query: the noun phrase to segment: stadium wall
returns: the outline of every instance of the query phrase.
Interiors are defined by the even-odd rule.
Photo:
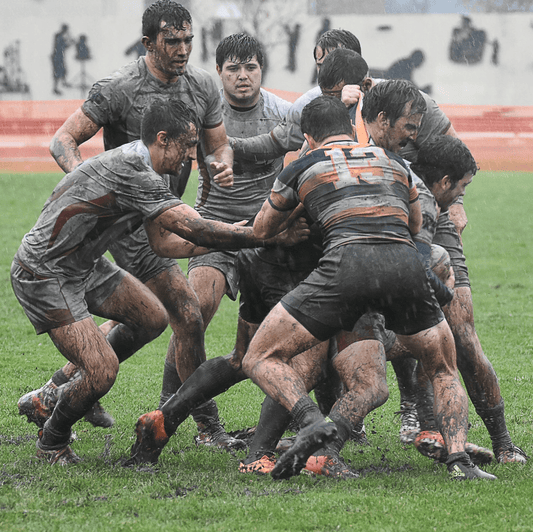
[[[347,28],[360,38],[363,56],[374,74],[384,73],[397,61],[409,58],[416,49],[422,52],[424,61],[410,72],[417,86],[427,88],[438,104],[520,106],[533,105],[533,48],[530,44],[533,37],[533,14],[470,14],[468,29],[476,46],[466,51],[468,62],[462,62],[451,54],[452,42],[465,19],[458,14],[334,15],[328,17],[308,14],[307,0],[288,2],[268,0],[261,4],[265,15],[255,22],[238,12],[219,13],[213,6],[232,3],[212,0],[190,2],[195,38],[191,62],[208,70],[216,79],[214,52],[219,39],[233,32],[247,30],[257,35],[263,43],[268,61],[264,84],[275,89],[304,92],[312,86],[314,67],[312,53],[316,37],[327,20],[331,28]],[[141,38],[141,17],[145,2],[141,0],[0,0],[0,68],[0,100],[43,100],[84,98],[90,85],[136,57],[131,47]],[[54,36],[67,23],[72,44],[65,52],[66,79],[71,87],[60,86],[61,95],[53,93],[52,54]],[[91,56],[85,63],[79,60],[77,43],[83,34]],[[28,91],[12,90],[17,83]]]
[[[508,107],[498,106],[469,106],[444,104],[440,106],[450,119],[459,135],[472,151],[481,169],[489,171],[533,171],[533,106]],[[0,172],[52,172],[61,171],[49,153],[48,147],[52,136],[68,116],[81,105],[82,100],[57,100],[53,101],[0,101]],[[103,151],[102,131],[81,146],[81,152],[84,159]],[[301,93],[285,91],[274,91],[284,98],[293,102]]]

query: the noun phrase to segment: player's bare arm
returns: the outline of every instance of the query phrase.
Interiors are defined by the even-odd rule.
[[[272,233],[272,238],[257,238],[252,227],[244,227],[206,219],[202,218],[196,211],[187,205],[183,204],[167,210],[152,221],[144,225],[156,224],[158,233],[163,229],[169,231],[194,244],[208,248],[219,249],[235,249],[255,247],[263,247],[275,244],[282,243],[288,238],[286,234],[277,234],[284,228],[280,227]],[[309,228],[299,220],[297,224],[293,224],[287,231],[291,231],[295,233],[292,238],[293,244],[306,239],[309,234]]]
[[[91,138],[99,131],[100,127],[82,112],[81,107],[72,114],[58,130],[53,137],[49,148],[51,154],[63,171],[67,173],[71,171],[83,162],[79,149],[79,146]]]
[[[204,137],[207,156],[215,159],[210,164],[210,171],[212,172],[215,183],[223,187],[229,187],[233,185],[233,151],[230,146],[226,133],[225,125],[223,123],[214,128],[204,129]]]
[[[257,238],[270,238],[279,232],[279,231],[288,220],[292,213],[293,204],[288,200],[279,194],[272,191],[270,196],[263,205],[254,222],[253,229]]]
[[[149,242],[152,249],[156,254],[162,257],[172,258],[176,259],[185,258],[207,254],[212,251],[211,249],[196,245],[189,241],[182,238],[176,234],[148,220],[145,224],[145,229],[148,236]]]

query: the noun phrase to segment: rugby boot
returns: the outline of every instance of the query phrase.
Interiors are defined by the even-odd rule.
[[[244,473],[254,473],[264,475],[271,473],[276,464],[274,453],[268,452],[259,452],[252,456],[247,457],[245,460],[240,462],[239,468],[239,472]]]
[[[526,453],[520,448],[512,443],[510,448],[502,449],[497,450],[496,455],[496,461],[499,463],[519,463],[523,464],[527,463],[528,457]]]
[[[280,439],[276,447],[276,452],[280,454],[281,454],[285,452],[290,449],[295,442],[296,438],[296,436],[291,436],[284,438]]]
[[[98,400],[85,415],[84,419],[95,427],[109,428],[113,426],[115,421],[113,417],[103,408]]]
[[[197,446],[204,445],[218,448],[232,452],[238,450],[246,450],[247,446],[245,441],[231,436],[226,432],[219,418],[218,411],[215,401],[211,399],[193,411],[192,416],[198,427],[198,434],[195,438],[195,442]]]
[[[306,465],[308,458],[315,452],[322,448],[334,439],[337,434],[337,429],[334,423],[328,422],[324,420],[320,420],[300,430],[297,436],[295,442],[290,449],[283,454],[278,461],[271,474],[274,479],[285,479],[298,474]]]
[[[140,416],[135,427],[135,431],[137,438],[131,449],[130,459],[125,462],[126,467],[135,464],[149,463],[156,464],[163,449],[169,440],[164,427],[164,418],[163,414],[159,409]]]
[[[19,415],[26,415],[28,423],[35,423],[39,428],[43,428],[44,424],[51,416],[58,399],[58,386],[50,380],[39,389],[27,393],[18,400],[18,405]]]
[[[403,401],[399,412],[395,412],[395,414],[400,416],[400,429],[399,434],[401,443],[406,444],[412,444],[417,436],[420,432],[420,427],[416,407],[416,403],[405,401]]]
[[[36,445],[37,450],[36,453],[36,457],[40,459],[48,462],[52,465],[57,464],[62,465],[66,465],[78,463],[81,461],[80,457],[74,453],[68,444],[58,448],[48,447],[41,442],[43,432],[41,428],[39,431],[39,436]]]
[[[418,451],[425,456],[440,462],[445,462],[449,456],[442,435],[437,431],[423,431],[415,439],[414,444]],[[469,442],[465,443],[465,451],[471,460],[476,465],[490,464],[494,458],[494,453],[490,450]]]
[[[343,479],[349,479],[358,478],[360,475],[351,469],[338,454],[331,452],[320,454],[322,452],[319,451],[308,458],[304,470],[319,475]]]
[[[26,415],[28,423],[35,423],[39,428],[43,427],[45,423],[51,416],[59,398],[62,388],[67,385],[58,386],[50,380],[39,389],[29,392],[21,397],[18,402],[19,415]],[[114,419],[105,410],[98,400],[85,416],[85,419],[94,426],[108,428],[114,424]]]
[[[460,481],[481,479],[490,480],[494,480],[498,478],[496,476],[481,470],[477,466],[473,464],[469,457],[466,453],[454,453],[448,457],[446,463],[451,479]]]

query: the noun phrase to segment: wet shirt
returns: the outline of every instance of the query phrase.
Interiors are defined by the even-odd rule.
[[[84,277],[90,273],[98,260],[106,251],[110,243],[133,231],[140,226],[145,218],[154,219],[166,210],[183,203],[171,193],[161,176],[153,170],[148,149],[139,141],[108,151],[88,160],[66,176],[60,181],[47,201],[34,227],[23,239],[16,257],[35,273],[47,277],[59,275],[63,276]]]
[[[413,181],[417,188],[419,196],[420,205],[422,213],[423,219],[422,227],[419,233],[414,236],[414,241],[422,242],[431,245],[433,241],[436,232],[439,215],[439,212],[436,200],[425,184],[417,175],[412,172]]]
[[[334,247],[349,243],[372,243],[401,242],[413,245],[408,227],[409,213],[409,203],[417,200],[417,191],[412,181],[411,174],[404,162],[398,155],[375,146],[362,146],[350,141],[329,143],[310,152],[304,157],[294,162],[285,169],[276,180],[273,190],[292,202],[294,208],[301,200],[312,219],[318,223],[322,233],[326,252]]]
[[[144,110],[154,98],[168,99],[174,97],[185,103],[196,111],[202,128],[207,129],[219,126],[222,122],[220,99],[217,87],[212,77],[204,70],[188,65],[185,74],[179,77],[176,83],[164,83],[156,78],[148,71],[144,56],[126,65],[110,76],[95,83],[82,107],[83,112],[98,125],[104,129],[104,147],[108,150],[140,138],[141,117]]]
[[[257,162],[244,160],[236,155],[233,162],[234,182],[233,187],[219,187],[209,175],[205,166],[201,167],[200,180],[195,207],[203,217],[223,221],[229,223],[251,219],[260,209],[263,203],[269,194],[275,179],[283,167],[283,157]],[[231,106],[220,91],[223,119],[227,134],[233,137],[247,138],[260,134],[269,132],[281,122],[291,105],[290,103],[262,89],[260,99],[253,108],[242,111]]]

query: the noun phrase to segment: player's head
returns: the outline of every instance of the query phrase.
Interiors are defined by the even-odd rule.
[[[359,85],[363,91],[369,90],[372,83],[368,76],[368,66],[366,62],[359,53],[352,50],[342,48],[338,48],[329,53],[325,59],[318,75],[318,83],[324,95],[329,95],[341,98],[342,88],[346,85]]]
[[[318,73],[323,62],[328,53],[338,48],[342,48],[349,49],[361,54],[361,48],[360,43],[356,36],[348,30],[338,29],[332,29],[321,34],[317,40],[313,53]]]
[[[159,132],[164,131],[169,141],[178,139],[184,135],[190,134],[192,128],[197,130],[197,116],[194,110],[178,99],[154,99],[144,110],[141,122],[141,139],[145,145],[149,146],[155,142]]]
[[[239,33],[228,36],[220,42],[216,50],[216,69],[221,79],[225,98],[233,105],[239,107],[251,107],[259,100],[262,75],[263,59],[263,52],[260,43],[253,37],[245,33]]]
[[[141,140],[150,150],[155,170],[161,173],[175,174],[179,172],[183,163],[196,158],[196,147],[198,143],[198,133],[197,116],[194,110],[181,101],[174,99],[155,99],[148,105],[143,114],[141,124]]]
[[[192,27],[192,18],[188,10],[180,4],[172,0],[157,0],[148,7],[144,12],[142,19],[142,34],[153,40],[156,40],[158,34],[164,26],[169,26],[173,27],[177,30],[184,30],[187,25]]]
[[[456,198],[464,194],[466,186],[470,183],[478,168],[476,162],[469,149],[460,139],[446,135],[439,135],[431,138],[420,147],[417,156],[417,161],[411,165],[412,169],[425,183],[431,191],[442,210],[446,210]]]
[[[368,131],[376,145],[392,151],[397,152],[411,140],[415,140],[423,115],[427,109],[426,103],[421,93],[412,82],[404,80],[388,80],[376,84],[365,96],[362,115]]]
[[[142,25],[143,36],[142,41],[147,51],[147,56],[150,66],[156,70],[156,74],[161,74],[165,79],[171,81],[178,76],[184,74],[192,49],[192,19],[189,11],[179,4],[171,0],[158,0],[147,8],[143,14]]]
[[[332,96],[321,96],[314,99],[303,108],[301,115],[301,129],[308,141],[312,149],[314,144],[320,144],[326,139],[333,136],[342,135],[347,135],[353,138],[353,128],[348,110],[344,104],[339,99]],[[310,142],[309,137],[314,141]]]
[[[262,69],[264,60],[262,47],[258,40],[244,32],[230,35],[222,40],[218,45],[216,51],[216,66],[221,69],[226,61],[230,61],[233,63],[246,63],[255,58]]]

